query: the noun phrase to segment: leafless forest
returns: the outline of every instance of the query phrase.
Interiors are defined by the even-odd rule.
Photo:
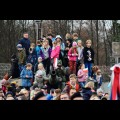
[[[118,22],[116,21],[118,20],[41,20],[40,24],[39,25],[39,38],[44,35],[46,35],[49,33],[51,33],[55,35],[59,34],[65,39],[66,32],[67,33],[72,33],[76,32],[78,33],[80,38],[83,42],[83,46],[87,39],[91,39],[92,41],[92,47],[94,48],[95,54],[95,64],[102,66],[103,65],[109,66],[111,64],[112,46],[112,42],[115,41],[119,41],[120,31],[120,27]],[[0,63],[4,62],[5,63],[11,62],[10,61],[10,56],[14,53],[16,52],[16,46],[19,39],[21,39],[24,32],[28,32],[29,33],[29,37],[32,43],[36,41],[36,29],[34,20],[0,20]]]

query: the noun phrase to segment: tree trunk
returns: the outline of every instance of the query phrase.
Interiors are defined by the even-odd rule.
[[[91,37],[92,43],[93,48],[94,48],[94,44],[93,37],[93,27],[92,20],[90,20],[91,33]]]
[[[99,65],[99,44],[98,31],[98,20],[96,20],[96,36],[97,40],[96,38],[97,42],[97,65]]]
[[[105,34],[106,30],[105,25],[105,21],[103,19],[102,23],[103,21],[103,30],[104,42],[105,51],[105,55],[106,59],[105,58],[106,61],[105,62],[107,67],[108,63],[107,57],[108,59],[107,54],[107,50],[106,39]]]
[[[74,24],[72,19],[71,22],[72,28],[71,32],[73,35],[73,30]]]

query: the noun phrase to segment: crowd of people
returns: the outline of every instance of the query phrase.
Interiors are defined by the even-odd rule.
[[[109,94],[104,92],[101,87],[103,78],[101,71],[97,65],[94,65],[94,51],[92,47],[92,42],[90,39],[86,40],[85,45],[84,46],[82,41],[79,37],[77,33],[72,34],[67,33],[64,40],[60,35],[53,36],[51,33],[36,41],[36,43],[32,43],[29,39],[28,33],[24,33],[22,39],[20,39],[16,46],[16,54],[11,55],[11,72],[6,74],[1,82],[2,86],[0,89],[0,100],[109,100]],[[11,75],[13,79],[14,78],[19,78],[22,84],[18,85],[16,81],[9,83]]]

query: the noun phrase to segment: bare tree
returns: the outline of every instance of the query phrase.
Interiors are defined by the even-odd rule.
[[[99,65],[99,43],[98,32],[99,28],[98,30],[98,20],[96,20],[96,35],[97,45],[96,43],[97,51],[97,65]]]

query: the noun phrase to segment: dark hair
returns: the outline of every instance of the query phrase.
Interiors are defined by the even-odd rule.
[[[42,37],[46,37],[44,34]]]
[[[41,90],[40,93],[39,91],[33,99],[34,100],[38,100],[40,98],[45,96],[43,92]]]
[[[101,101],[102,100],[107,100],[107,98],[106,97],[102,97]]]
[[[21,88],[17,88],[16,91],[16,93],[19,93],[21,90]]]
[[[37,39],[36,44],[41,44],[41,42],[42,41],[38,40]]]
[[[81,92],[77,92],[75,93],[71,96],[71,100],[72,100],[77,97],[83,97],[83,94]]]
[[[28,34],[28,32],[24,32],[23,35],[26,34]]]
[[[61,89],[57,88],[59,89],[55,89],[55,93],[57,94],[61,93]]]
[[[104,96],[108,94],[109,96],[109,93],[105,93]]]
[[[78,33],[73,33],[73,37],[78,37]]]
[[[46,35],[48,36],[50,36],[54,37],[53,34],[49,33],[49,34]]]
[[[50,93],[54,94],[54,89],[52,89],[51,88]]]
[[[81,69],[81,67],[85,64],[81,63],[79,66],[79,69]]]
[[[33,86],[33,90],[36,88],[38,88],[38,84],[36,82]]]
[[[70,98],[70,97],[67,91],[62,91],[60,96],[61,98],[61,95],[65,95],[64,94],[68,95],[69,100]]]

